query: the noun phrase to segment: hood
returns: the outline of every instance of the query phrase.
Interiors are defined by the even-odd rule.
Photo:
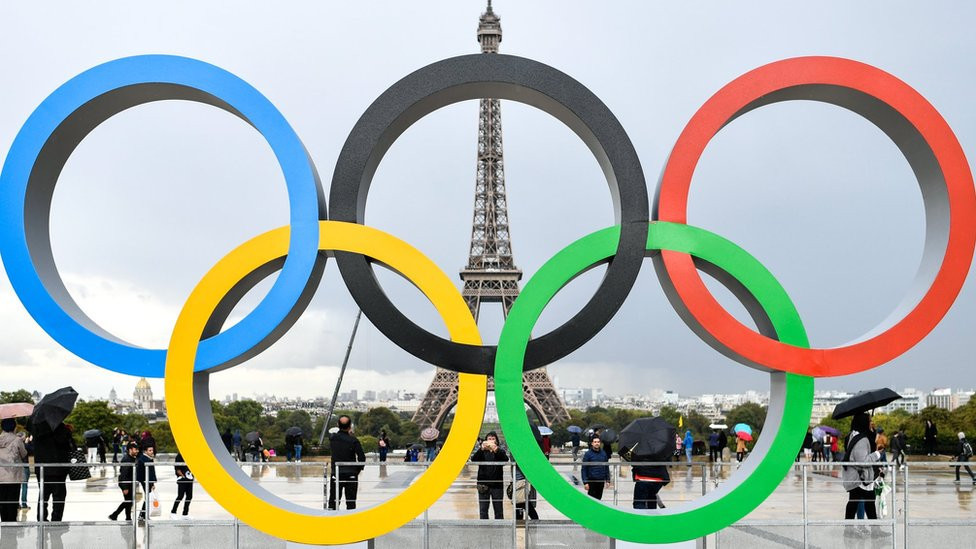
[[[16,442],[14,441],[20,441],[19,437],[13,433],[8,432],[0,432],[0,448],[5,448],[10,446]]]

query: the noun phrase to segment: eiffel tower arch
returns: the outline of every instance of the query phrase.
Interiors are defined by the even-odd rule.
[[[500,103],[499,99],[483,98],[480,102],[474,209],[468,265],[459,273],[463,283],[462,295],[477,322],[482,303],[500,302],[505,318],[519,292],[519,282],[523,273],[514,264],[509,226],[505,185]],[[548,425],[569,419],[569,415],[545,368],[539,368],[523,374],[523,399],[543,424]],[[412,420],[421,427],[434,426],[439,428],[457,402],[458,377],[456,372],[439,368]],[[493,12],[490,1],[486,11],[480,18],[477,36],[483,54],[497,54],[502,37],[500,18]],[[488,389],[494,391],[493,379],[489,378]]]

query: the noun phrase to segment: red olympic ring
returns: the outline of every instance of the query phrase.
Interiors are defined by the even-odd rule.
[[[894,76],[872,66],[850,60],[827,57],[802,57],[775,62],[752,70],[726,85],[703,105],[685,127],[673,149],[660,181],[655,219],[687,224],[687,204],[692,175],[706,146],[723,126],[754,108],[784,100],[812,99],[842,106],[872,121],[896,143],[909,161],[919,181],[926,207],[926,250],[912,290],[886,323],[860,340],[836,348],[808,349],[784,344],[748,328],[726,311],[708,291],[689,254],[664,251],[658,260],[662,283],[674,304],[693,328],[718,350],[754,367],[817,377],[846,375],[866,370],[897,357],[925,337],[945,315],[965,281],[976,245],[976,195],[969,166],[959,142],[943,118],[922,95]]]

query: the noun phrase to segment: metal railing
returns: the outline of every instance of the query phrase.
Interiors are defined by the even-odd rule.
[[[908,547],[913,544],[912,530],[957,529],[971,539],[976,531],[976,489],[965,469],[974,462],[909,462],[903,467],[887,462],[859,464],[799,461],[764,504],[728,528],[698,541],[699,546],[731,547],[748,542],[754,547],[787,542],[799,548],[822,546],[853,532],[872,538],[873,546]],[[135,547],[171,546],[177,536],[212,536],[226,541],[226,546],[241,547],[245,539],[258,539],[268,547],[280,541],[263,535],[229,515],[197,483],[190,522],[167,516],[163,502],[158,515],[148,509],[144,520],[138,518],[147,487],[138,481],[134,469],[131,482],[133,521],[111,522],[106,515],[123,499],[117,483],[121,468],[134,468],[134,464],[87,464],[93,478],[82,481],[60,480],[63,473],[52,468],[75,467],[79,464],[39,464],[30,467],[30,487],[38,493],[66,494],[64,521],[39,522],[43,507],[36,496],[33,512],[19,511],[18,522],[0,524],[0,548],[5,537],[19,540],[14,546],[49,547],[72,546],[98,539],[102,547]],[[400,530],[372,541],[371,547],[404,546],[426,547],[444,545],[453,530],[489,534],[507,547],[534,546],[534,540],[547,536],[588,536],[600,545],[603,541],[565,517],[526,481],[522,497],[505,494],[509,485],[516,487],[516,464],[498,463],[503,469],[502,520],[481,520],[476,474],[483,462],[469,462],[460,476],[437,502]],[[240,463],[240,467],[272,494],[313,509],[328,507],[330,465],[326,462],[304,462]],[[656,462],[669,469],[671,480],[660,492],[661,501],[670,509],[679,509],[688,502],[722,488],[739,468],[737,462]],[[872,520],[848,520],[841,518],[848,498],[840,477],[843,466],[873,467],[885,472],[887,516]],[[368,508],[395,496],[426,470],[430,463],[372,462],[336,466],[364,466],[366,471],[357,478],[356,509]],[[634,482],[630,463],[614,461],[606,464],[613,482],[607,485],[602,498],[603,504],[623,509],[633,507]],[[146,466],[156,472],[155,493],[170,501],[177,492],[173,462],[159,461]],[[565,460],[556,455],[552,465],[571,483],[582,485],[582,467],[593,464]],[[340,478],[336,482],[345,492],[353,480]],[[529,520],[530,506],[539,512],[541,520]],[[4,467],[24,470],[24,464],[0,464]],[[958,466],[960,483],[953,483]],[[323,511],[343,514],[350,510]],[[337,497],[337,507],[346,507]],[[65,490],[50,488],[62,484]]]

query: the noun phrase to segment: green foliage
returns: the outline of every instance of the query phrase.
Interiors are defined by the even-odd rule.
[[[91,429],[100,429],[108,442],[114,428],[120,425],[121,418],[109,408],[106,401],[98,400],[96,401],[80,401],[76,403],[75,407],[65,420],[66,424],[72,425],[75,438],[77,443],[83,443],[82,437],[84,432]]]
[[[753,428],[753,439],[758,438],[763,427],[766,418],[767,408],[752,402],[747,402],[735,407],[726,414],[726,423],[732,429],[736,423],[744,423]]]
[[[374,436],[368,435],[358,435],[358,438],[363,446],[364,452],[378,452],[378,438]]]
[[[30,392],[24,389],[20,389],[13,391],[0,391],[0,404],[13,403],[34,403]]]

